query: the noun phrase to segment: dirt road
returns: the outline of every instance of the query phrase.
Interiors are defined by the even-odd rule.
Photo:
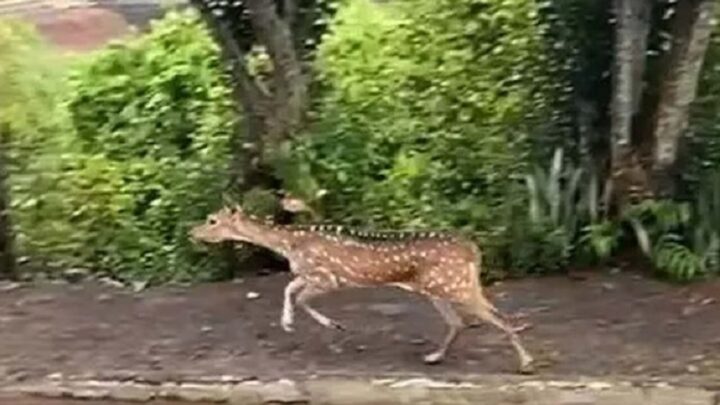
[[[481,373],[513,373],[516,365],[514,355],[503,336],[488,326],[470,330],[461,337],[445,364],[426,366],[419,360],[422,354],[431,350],[444,333],[443,321],[427,302],[407,293],[391,289],[345,291],[320,299],[317,308],[347,325],[346,333],[323,329],[299,312],[295,334],[284,333],[277,324],[286,274],[223,283],[152,289],[139,293],[89,282],[75,285],[34,285],[0,292],[0,376],[6,381],[21,381],[53,374],[167,379],[230,375],[243,377],[274,378],[328,374],[371,375],[386,373],[419,373],[448,376]],[[539,361],[540,373],[599,376],[608,375],[675,375],[720,376],[720,321],[719,310],[720,281],[679,288],[628,273],[611,274],[607,272],[591,274],[582,282],[559,276],[510,282],[490,288],[490,294],[504,311],[523,317],[517,323],[527,322],[532,326],[522,333],[525,343]]]
[[[5,405],[137,405],[137,402],[102,401],[84,400],[51,399],[13,396],[0,396],[0,404]],[[210,405],[212,404],[171,402],[163,401],[152,401],[150,402],[145,402],[144,405]]]

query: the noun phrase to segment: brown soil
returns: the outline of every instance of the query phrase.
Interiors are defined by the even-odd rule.
[[[85,7],[70,9],[36,17],[35,22],[39,32],[55,45],[64,50],[80,52],[88,51],[99,48],[112,40],[121,38],[128,35],[131,31],[122,15],[111,10],[100,8]]]
[[[0,395],[0,404],[15,405],[137,405],[139,402],[127,402],[111,400],[83,400],[61,399],[51,399],[23,396],[6,396]],[[194,402],[191,404],[177,402],[159,401],[142,402],[146,405],[212,405]]]
[[[421,362],[421,355],[431,350],[444,332],[444,325],[432,306],[418,297],[395,289],[347,290],[317,300],[318,309],[348,326],[347,332],[326,331],[299,310],[295,334],[287,334],[278,327],[283,289],[289,277],[285,273],[233,282],[183,287],[164,287],[137,293],[89,282],[76,285],[41,284],[0,292],[0,375],[5,381],[40,377],[55,373],[69,375],[192,377],[214,375],[272,378],[319,374],[368,375],[407,373],[458,375],[473,373],[514,373],[516,359],[503,336],[489,326],[469,330],[460,339],[445,363],[428,367]],[[491,296],[504,311],[520,317],[514,322],[531,324],[522,334],[525,344],[541,363],[540,373],[572,375],[679,375],[720,376],[720,281],[682,287],[673,286],[633,274],[588,273],[583,280],[560,277],[536,278],[504,283],[488,289]],[[260,294],[256,299],[247,298],[249,292]]]

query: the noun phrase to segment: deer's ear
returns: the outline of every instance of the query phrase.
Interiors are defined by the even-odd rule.
[[[307,212],[312,212],[312,210],[305,201],[300,198],[290,197],[289,196],[282,199],[281,204],[284,210],[288,212],[294,213]]]
[[[237,203],[233,205],[232,212],[235,213],[239,214],[243,212],[242,209],[242,207],[238,204]]]

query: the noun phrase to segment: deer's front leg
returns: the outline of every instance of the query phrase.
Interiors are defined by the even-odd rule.
[[[346,328],[340,323],[331,319],[313,308],[309,305],[309,301],[313,298],[328,292],[328,290],[311,284],[308,284],[306,288],[301,291],[297,298],[298,304],[315,320],[322,325],[327,328],[339,330],[345,330]]]
[[[451,345],[453,344],[461,330],[466,326],[461,316],[456,311],[448,301],[442,299],[434,298],[433,297],[432,302],[447,324],[448,328],[448,332],[442,343],[435,351],[424,356],[425,363],[430,364],[435,364],[440,362],[444,359],[447,352]]]
[[[287,285],[284,291],[284,300],[282,312],[281,323],[282,328],[288,333],[293,331],[294,315],[294,306],[292,300],[292,296],[305,287],[306,283],[302,278],[295,278]]]

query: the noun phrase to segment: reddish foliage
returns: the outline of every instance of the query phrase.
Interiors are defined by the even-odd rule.
[[[85,8],[75,8],[59,11],[51,14],[39,16],[35,18],[37,28],[50,42],[65,50],[74,51],[88,51],[99,48],[111,40],[123,37],[131,32],[131,28],[122,15],[110,10],[97,7],[87,7]]]

